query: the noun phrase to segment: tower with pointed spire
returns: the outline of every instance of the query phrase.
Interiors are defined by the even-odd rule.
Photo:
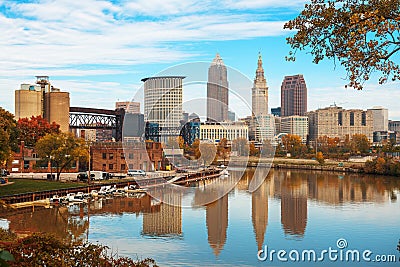
[[[259,53],[258,60],[258,66],[256,72],[256,77],[255,77],[253,86],[252,91],[252,112],[254,116],[257,116],[264,115],[268,114],[268,88],[266,80],[264,76],[264,70],[262,64],[262,60],[261,53]]]
[[[228,101],[229,95],[228,90],[227,69],[222,59],[218,53],[217,53],[209,68],[208,72],[207,95],[207,121],[220,122],[228,120]]]

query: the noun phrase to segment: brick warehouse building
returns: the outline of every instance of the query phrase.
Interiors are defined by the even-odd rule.
[[[94,143],[91,147],[91,170],[104,171],[112,173],[126,173],[128,169],[140,169],[145,171],[162,170],[163,152],[161,143],[147,141],[146,143],[124,143],[124,145],[120,142],[104,142]]]

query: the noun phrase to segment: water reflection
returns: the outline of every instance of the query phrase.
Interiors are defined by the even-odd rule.
[[[328,207],[335,207],[332,212],[336,216],[343,215],[348,220],[334,222],[345,230],[349,226],[349,216],[355,214],[350,224],[357,224],[359,216],[365,216],[365,209],[374,208],[374,214],[379,214],[379,208],[390,205],[394,215],[398,214],[399,179],[361,175],[346,175],[334,173],[290,170],[271,170],[269,174],[248,169],[243,176],[231,170],[231,177],[214,181],[204,181],[214,184],[206,187],[200,184],[190,197],[193,201],[193,207],[211,195],[216,195],[227,188],[236,180],[241,177],[233,192],[201,208],[182,209],[180,205],[185,195],[163,193],[164,200],[171,205],[158,202],[148,196],[97,200],[85,206],[59,207],[48,209],[27,209],[0,213],[0,217],[9,221],[9,227],[12,231],[22,234],[37,232],[49,232],[69,240],[82,240],[88,237],[89,233],[101,228],[116,239],[127,238],[127,232],[134,243],[153,245],[152,240],[168,247],[174,242],[180,242],[183,248],[198,250],[208,254],[199,256],[199,263],[205,257],[210,260],[207,265],[215,265],[216,261],[224,259],[224,254],[240,254],[244,251],[231,249],[241,243],[249,244],[250,257],[265,244],[283,239],[289,242],[293,239],[304,243],[308,234],[319,234],[316,225],[322,225],[323,218],[310,216],[316,210],[332,216]],[[131,228],[123,235],[118,232],[125,226],[110,223],[109,214],[117,214],[139,222],[128,226],[137,228],[139,235],[134,237]],[[250,193],[249,188],[253,178],[263,182],[256,191]],[[399,221],[392,219],[386,227],[379,225],[381,229],[391,229],[390,225],[398,225]],[[214,256],[210,258],[209,252],[201,241],[212,249]],[[96,223],[108,221],[89,229],[89,224]],[[234,236],[239,232],[244,234],[244,239]],[[233,207],[240,207],[240,217]],[[241,219],[243,228],[236,230]],[[167,258],[161,258],[160,265],[164,265],[162,261],[168,262]],[[352,207],[350,215],[346,211],[347,207]],[[177,262],[186,260],[182,255]],[[189,260],[186,265],[192,265]],[[107,229],[112,225],[114,229]]]
[[[226,233],[228,225],[228,195],[226,195],[214,202],[206,206],[206,221],[208,236],[208,241],[210,246],[213,250],[214,254],[217,256],[219,255],[225,244],[227,235]]]
[[[145,212],[143,215],[143,226],[142,234],[152,236],[178,236],[182,234],[182,209],[180,204],[182,199],[181,195],[175,194],[164,194],[164,197],[170,198],[165,201],[174,205],[162,203],[156,203],[151,206],[150,212]]]

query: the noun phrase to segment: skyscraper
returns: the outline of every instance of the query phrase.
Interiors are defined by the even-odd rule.
[[[263,142],[267,140],[272,140],[275,132],[275,126],[274,128],[275,121],[274,116],[268,113],[268,89],[265,77],[264,76],[264,70],[262,66],[262,58],[260,52],[258,58],[258,63],[256,73],[252,90],[252,118],[250,126],[250,136],[253,137],[254,135],[254,140],[258,142]]]
[[[307,89],[305,81],[303,75],[299,74],[297,75],[289,76],[285,76],[285,77],[282,83],[281,90],[281,110],[282,116],[290,116],[295,115],[304,116],[307,111]]]
[[[162,140],[165,141],[168,136],[179,136],[180,122],[182,118],[182,101],[183,79],[186,77],[178,76],[163,76],[161,77],[152,77],[141,79],[144,83],[144,118],[145,122],[158,123],[160,130],[160,135]]]
[[[252,90],[252,113],[256,116],[264,115],[268,114],[268,88],[266,80],[264,76],[264,70],[262,66],[262,59],[261,54],[259,54],[258,61],[258,66],[256,72],[256,76],[254,80],[254,84]]]
[[[208,71],[207,96],[207,121],[212,121],[219,122],[228,120],[228,101],[229,95],[228,88],[227,73],[227,69],[222,59],[218,53],[217,53]]]

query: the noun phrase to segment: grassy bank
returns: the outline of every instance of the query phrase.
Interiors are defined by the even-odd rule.
[[[6,185],[0,187],[0,197],[7,195],[19,194],[33,192],[37,192],[41,191],[61,189],[77,187],[84,185],[83,183],[71,182],[66,183],[62,182],[42,180],[18,179],[10,179],[9,182],[13,182],[12,184]]]

